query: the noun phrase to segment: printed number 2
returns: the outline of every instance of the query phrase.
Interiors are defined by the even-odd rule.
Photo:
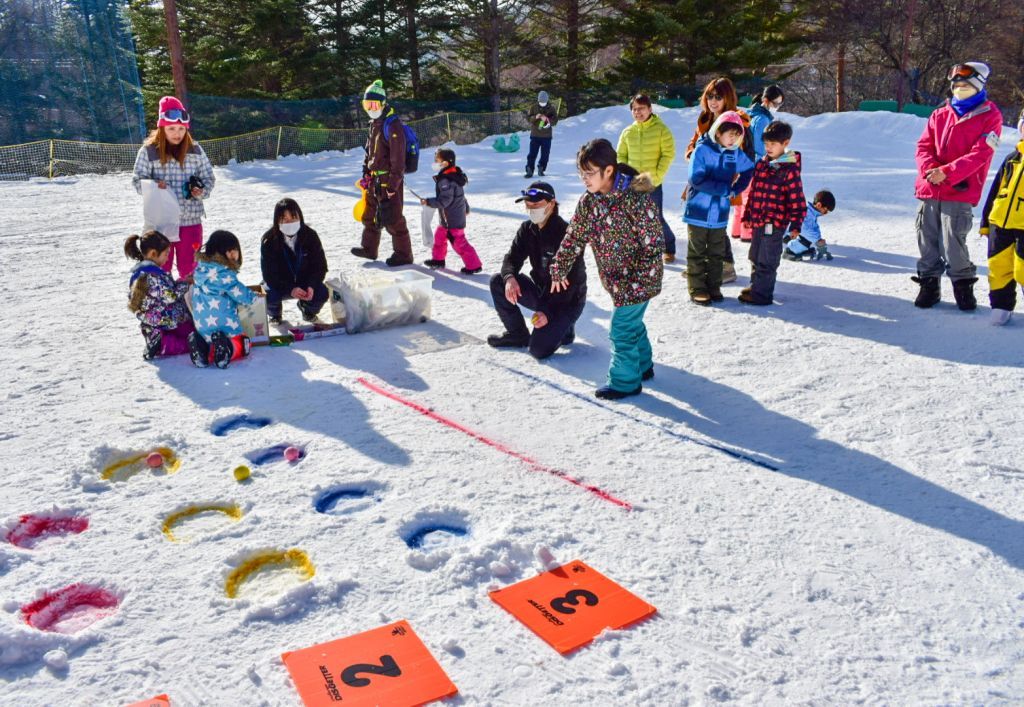
[[[383,654],[380,658],[380,665],[365,663],[351,665],[341,672],[341,679],[347,685],[354,687],[363,687],[370,684],[370,678],[357,677],[361,673],[391,677],[397,677],[402,674],[399,666],[392,656]]]
[[[571,607],[578,606],[581,598],[587,606],[593,606],[598,604],[598,597],[593,593],[587,590],[574,589],[568,592],[564,597],[560,597],[553,599],[550,603],[552,609],[563,614],[574,614],[577,610]]]

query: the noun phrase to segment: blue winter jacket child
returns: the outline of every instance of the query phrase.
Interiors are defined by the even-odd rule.
[[[210,257],[198,253],[196,269],[193,274],[194,282],[192,293],[192,310],[195,328],[209,342],[214,332],[220,331],[230,337],[244,333],[242,328],[237,309],[238,305],[250,305],[258,296],[239,281],[237,274],[240,265],[232,263],[220,255]]]
[[[758,103],[753,106],[749,111],[750,119],[750,134],[752,138],[753,148],[757,159],[762,159],[766,153],[763,141],[763,134],[768,125],[774,120],[773,114],[766,108],[762,105]]]
[[[690,162],[688,191],[683,221],[688,224],[712,229],[725,228],[728,223],[731,197],[744,191],[752,179],[755,163],[739,148],[725,149],[711,137],[710,131],[699,140]],[[732,182],[738,172],[739,180]]]
[[[815,253],[815,243],[822,238],[818,218],[820,213],[814,206],[812,202],[808,201],[807,212],[800,231],[800,236],[788,242],[787,249],[795,255],[801,256]]]

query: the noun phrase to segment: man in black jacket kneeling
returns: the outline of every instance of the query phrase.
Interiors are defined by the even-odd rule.
[[[561,346],[571,344],[575,338],[574,326],[583,311],[586,299],[586,272],[584,258],[578,258],[568,276],[569,288],[552,294],[549,266],[560,246],[568,225],[559,215],[553,186],[538,180],[530,185],[515,202],[524,202],[530,219],[521,223],[508,253],[504,257],[500,273],[493,276],[490,283],[491,293],[498,315],[505,327],[503,334],[488,336],[488,344],[497,348],[527,348],[536,359],[548,358]],[[532,334],[528,329],[519,305],[534,311]],[[530,272],[528,276],[519,272],[528,258],[530,263]]]

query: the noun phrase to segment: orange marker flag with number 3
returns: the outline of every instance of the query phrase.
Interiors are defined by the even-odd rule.
[[[490,597],[561,654],[567,654],[589,643],[604,630],[623,628],[655,614],[657,609],[581,561],[575,561],[510,586],[490,593]]]

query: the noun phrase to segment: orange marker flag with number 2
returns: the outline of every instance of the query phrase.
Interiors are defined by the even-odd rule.
[[[575,561],[532,578],[490,593],[490,597],[561,654],[567,654],[587,644],[607,628],[620,629],[655,614],[657,609],[581,561]]]
[[[368,705],[411,706],[424,704],[457,694],[458,690],[407,622],[404,620],[355,635],[282,654],[282,658],[306,707],[327,707],[342,702],[347,706]]]

